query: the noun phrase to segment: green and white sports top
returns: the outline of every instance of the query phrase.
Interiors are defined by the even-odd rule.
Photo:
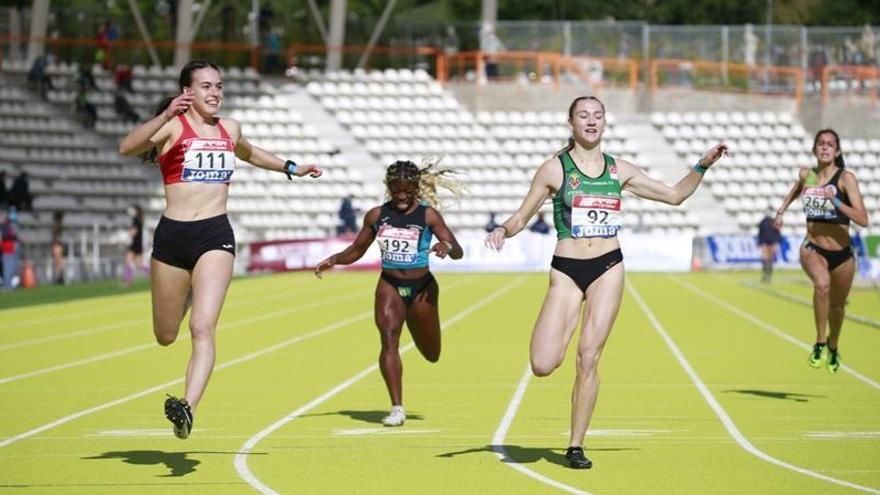
[[[563,182],[553,199],[554,221],[558,239],[577,238],[608,238],[616,236],[622,226],[620,214],[621,208],[621,186],[614,158],[607,154],[603,154],[605,165],[602,175],[597,178],[589,177],[578,169],[568,151],[564,151],[559,157],[563,170]]]

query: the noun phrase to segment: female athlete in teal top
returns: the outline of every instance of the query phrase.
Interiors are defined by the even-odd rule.
[[[532,334],[530,354],[532,370],[536,376],[547,376],[561,364],[576,327],[582,304],[586,304],[581,327],[572,400],[569,447],[565,458],[570,467],[584,469],[592,466],[592,462],[585,457],[582,446],[598,393],[598,361],[619,309],[623,291],[624,271],[616,232],[620,229],[621,189],[643,198],[678,205],[691,195],[701,182],[703,173],[728,150],[725,144],[718,144],[706,153],[692,170],[671,187],[651,178],[629,162],[612,158],[601,151],[601,138],[606,125],[604,104],[595,97],[578,97],[570,105],[568,122],[573,133],[568,147],[542,164],[536,172],[527,195],[518,210],[486,238],[487,247],[500,251],[505,239],[519,233],[547,199],[552,199],[559,236],[550,274],[550,286]]]

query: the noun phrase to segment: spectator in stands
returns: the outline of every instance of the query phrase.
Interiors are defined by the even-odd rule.
[[[82,120],[84,127],[91,129],[94,129],[97,119],[97,107],[89,101],[87,93],[83,86],[79,86],[76,93],[74,101],[74,108],[75,112]]]
[[[496,214],[494,212],[490,212],[489,215],[489,219],[484,228],[486,232],[491,232],[498,227],[498,225],[495,218]]]
[[[5,209],[9,205],[10,201],[10,195],[6,185],[6,170],[0,170],[0,209]]]
[[[351,233],[356,233],[358,229],[357,227],[356,214],[352,201],[353,196],[350,194],[342,200],[338,214],[341,222],[337,230],[337,234],[339,235]]]
[[[136,112],[127,99],[125,91],[121,88],[117,87],[114,93],[114,111],[126,122],[136,122],[140,121],[140,115]]]
[[[61,211],[54,211],[51,230],[51,250],[53,262],[53,282],[57,285],[63,285],[65,282],[65,271],[64,262],[65,250],[62,238],[64,213]]]
[[[33,196],[30,191],[29,186],[29,177],[26,171],[22,170],[16,177],[13,182],[9,191],[10,201],[10,205],[17,209],[19,211],[32,211]]]
[[[438,203],[437,186],[445,187],[458,196],[461,192],[458,184],[442,177],[449,170],[437,168],[436,161],[428,161],[421,169],[411,161],[397,161],[387,168],[385,180],[389,201],[368,211],[364,218],[363,225],[355,240],[346,249],[323,260],[315,268],[316,277],[336,265],[347,265],[361,259],[374,240],[378,240],[382,259],[382,269],[376,289],[375,312],[381,343],[379,366],[391,400],[391,411],[382,421],[385,426],[402,426],[406,419],[402,396],[402,365],[399,353],[399,343],[404,320],[420,353],[431,363],[439,359],[441,348],[441,334],[438,310],[439,286],[429,270],[429,254],[433,253],[440,258],[449,257],[456,260],[463,256],[463,250],[436,207]],[[436,234],[437,242],[431,245],[431,236]]]
[[[8,291],[14,289],[14,280],[15,276],[18,272],[18,262],[20,254],[20,248],[17,233],[17,214],[15,206],[8,209],[0,210],[0,253],[2,253],[3,281],[2,290]]]
[[[702,181],[703,175],[728,149],[723,143],[714,146],[672,187],[650,177],[635,165],[602,153],[602,137],[606,123],[604,103],[591,95],[575,98],[568,109],[569,123],[573,133],[567,146],[540,166],[533,177],[530,189],[518,210],[501,225],[488,234],[485,243],[491,250],[501,250],[506,239],[520,233],[546,200],[552,200],[558,240],[550,270],[550,285],[532,334],[530,354],[533,373],[538,376],[547,376],[560,366],[584,304],[576,363],[576,378],[573,389],[569,446],[564,456],[570,468],[587,469],[593,464],[584,454],[582,446],[598,393],[598,362],[621,303],[624,283],[624,266],[617,233],[621,226],[621,191],[628,191],[642,198],[677,205],[692,195]]]
[[[114,81],[117,88],[130,93],[134,93],[133,82],[133,72],[131,67],[125,64],[118,64],[114,72]]]
[[[223,82],[218,68],[212,62],[197,60],[188,63],[182,68],[179,79],[180,94],[163,100],[152,119],[137,127],[122,139],[119,146],[120,153],[130,156],[143,154],[145,160],[159,164],[165,183],[166,208],[155,231],[151,264],[154,335],[160,345],[167,346],[176,339],[190,301],[193,308],[189,323],[191,335],[192,352],[186,373],[185,392],[182,398],[169,397],[165,404],[166,417],[173,423],[176,436],[187,439],[191,430],[193,414],[203,394],[212,371],[215,357],[215,332],[220,313],[232,275],[235,252],[235,239],[226,211],[229,186],[235,167],[236,158],[261,168],[287,174],[287,178],[308,176],[319,177],[323,170],[313,165],[298,165],[291,160],[285,160],[251,144],[244,136],[240,122],[218,116],[224,100]]]
[[[33,63],[28,74],[28,81],[33,89],[40,94],[42,98],[46,99],[48,91],[54,89],[51,77],[49,75],[47,70],[53,58],[51,54],[46,53],[37,57]]]
[[[776,227],[774,223],[774,211],[772,207],[768,207],[765,215],[758,225],[758,234],[757,239],[762,258],[762,282],[769,283],[771,280],[774,262],[776,257],[777,247],[780,236],[780,231]]]
[[[125,264],[123,276],[123,284],[126,288],[131,286],[136,270],[144,270],[143,257],[142,259],[143,247],[143,209],[138,205],[131,205],[127,210],[128,215],[132,218],[132,222],[128,232],[130,238],[130,242],[125,254]]]
[[[824,356],[827,369],[831,374],[836,373],[840,366],[839,340],[845,315],[846,301],[852,286],[856,265],[852,252],[849,228],[851,221],[867,228],[869,220],[855,173],[846,169],[838,134],[833,129],[822,129],[815,136],[812,151],[817,160],[817,166],[812,168],[805,167],[800,169],[797,180],[777,211],[775,219],[776,229],[782,229],[784,212],[798,197],[802,195],[806,220],[806,238],[800,249],[801,266],[814,284],[813,308],[816,331],[816,340],[808,359],[809,364],[815,368],[821,367]],[[830,334],[826,336],[826,326],[830,327]],[[826,345],[828,353],[823,356]]]
[[[544,218],[543,213],[539,212],[535,221],[529,228],[531,232],[542,234],[548,234],[550,230],[550,226],[545,222]]]
[[[93,75],[91,65],[84,63],[80,63],[76,81],[76,85],[78,89],[82,89],[84,91],[99,91],[99,89]]]

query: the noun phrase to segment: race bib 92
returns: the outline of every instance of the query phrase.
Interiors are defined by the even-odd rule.
[[[572,200],[571,230],[573,238],[608,237],[615,236],[622,226],[620,217],[621,199],[615,197],[584,195],[575,195]]]
[[[225,139],[216,139],[194,138],[184,144],[185,148],[183,168],[181,174],[181,180],[187,182],[224,183],[229,183],[235,169],[235,156],[230,141]]]

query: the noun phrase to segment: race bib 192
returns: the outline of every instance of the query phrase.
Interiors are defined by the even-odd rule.
[[[230,145],[230,141],[225,139],[214,139],[194,138],[185,143],[184,161],[181,176],[181,181],[192,182],[221,183],[229,183],[235,169],[235,157]]]
[[[418,252],[418,243],[420,235],[420,231],[416,229],[406,228],[401,228],[385,225],[379,228],[377,235],[377,240],[379,244],[383,261],[398,264],[413,264],[417,262]]]

